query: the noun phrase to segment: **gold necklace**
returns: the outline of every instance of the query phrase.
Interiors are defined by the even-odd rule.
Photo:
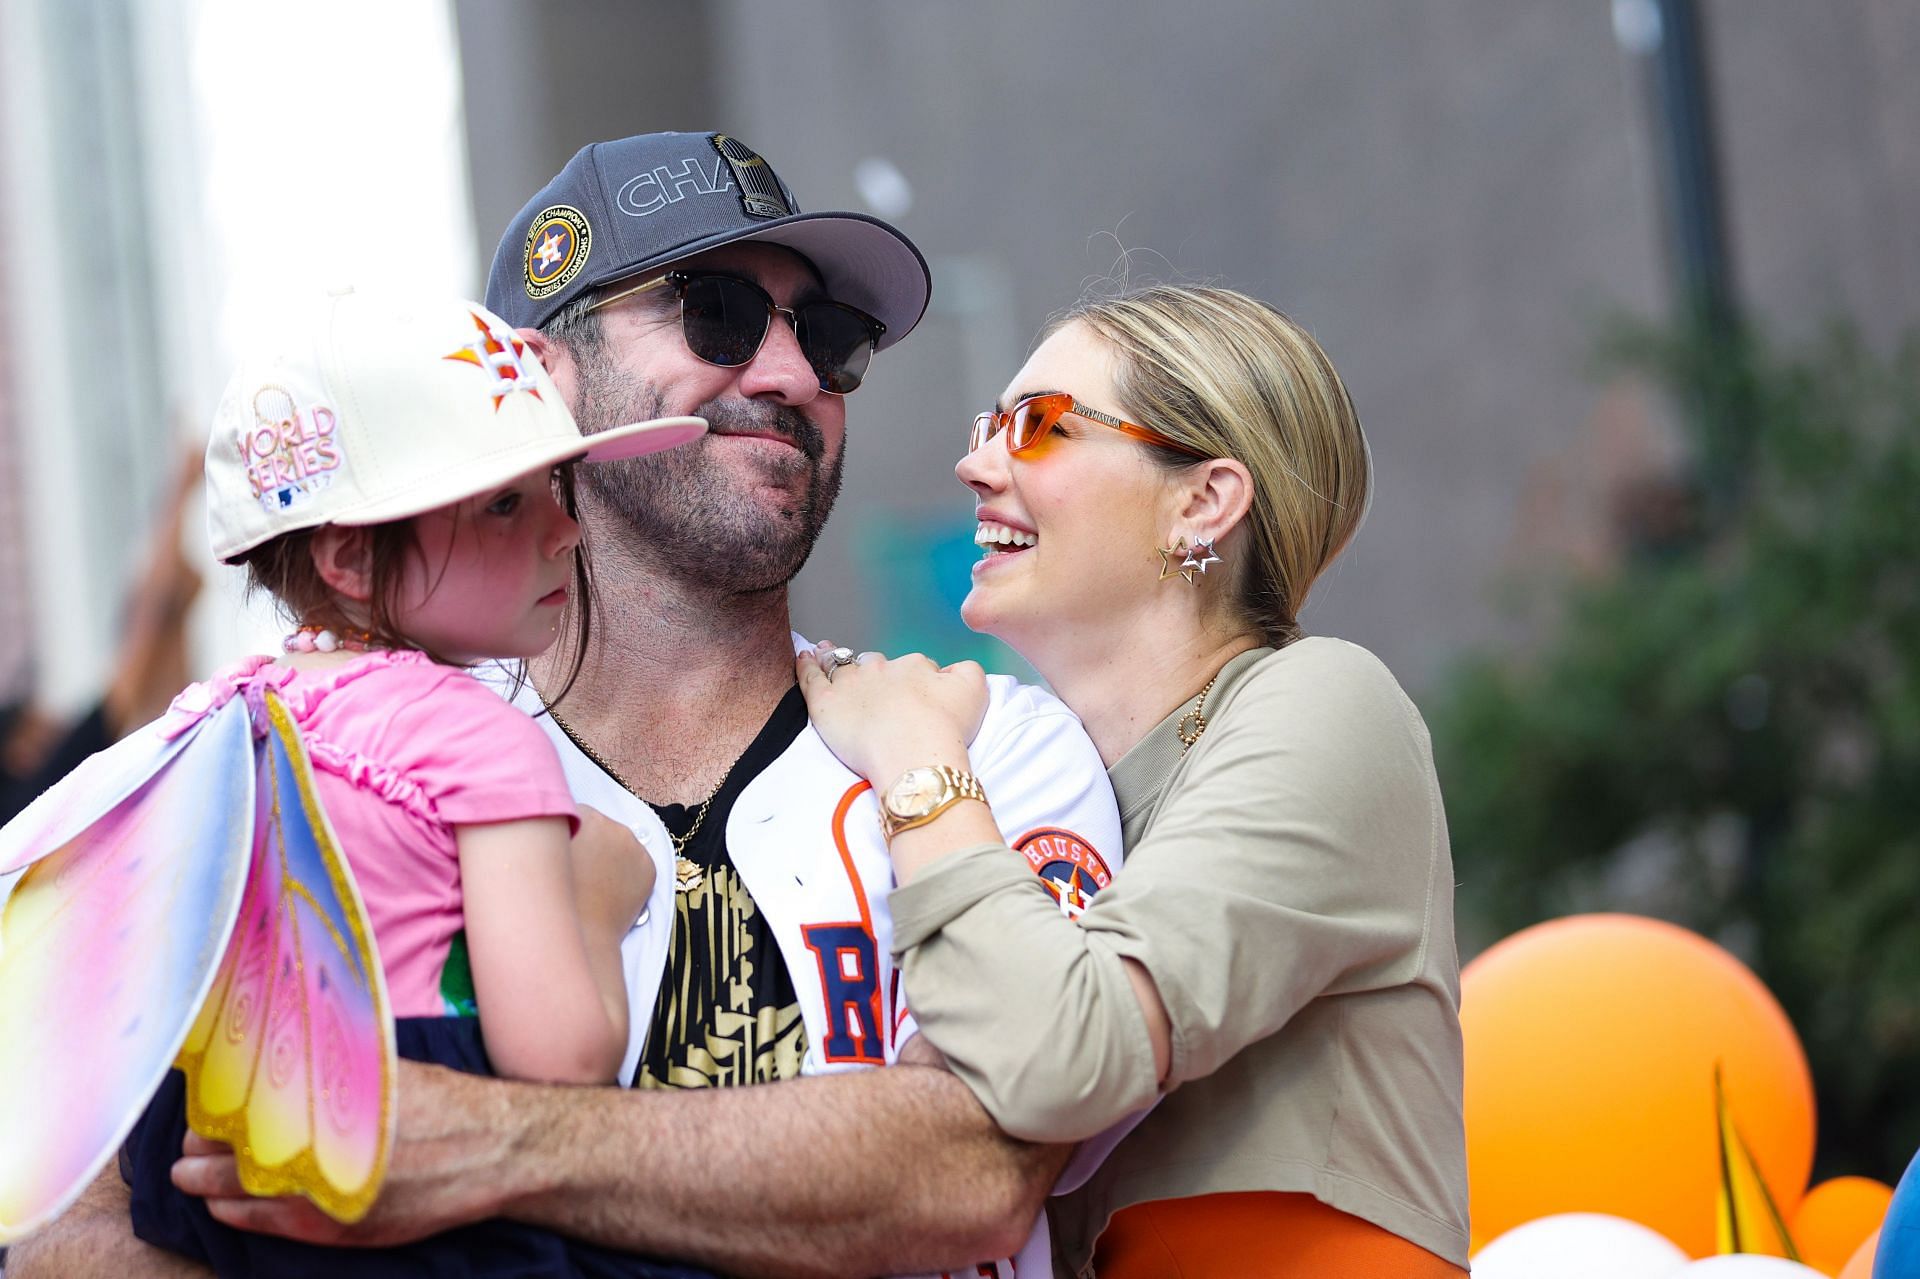
[[[1204,715],[1205,700],[1219,678],[1217,672],[1201,690],[1192,709],[1185,714],[1176,724],[1176,733],[1183,744],[1182,757],[1192,748],[1206,730],[1208,722]]]
[[[711,806],[738,762],[737,758],[700,805],[692,823],[684,835],[676,835],[668,831],[675,855],[676,892],[691,892],[704,882],[704,868],[685,856],[685,850],[699,831]],[[570,742],[621,786],[651,808],[654,807],[613,765],[583,739],[542,696],[543,707]]]

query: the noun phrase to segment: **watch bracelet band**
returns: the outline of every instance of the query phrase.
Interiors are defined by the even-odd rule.
[[[901,833],[929,823],[960,801],[972,798],[990,806],[984,788],[974,774],[946,764],[925,766],[939,776],[948,788],[948,792],[926,813],[911,817],[897,817],[889,811],[883,799],[880,809],[884,836],[889,840]]]

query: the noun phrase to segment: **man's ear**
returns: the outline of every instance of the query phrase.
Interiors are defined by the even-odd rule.
[[[1244,520],[1251,505],[1253,490],[1250,473],[1244,464],[1233,458],[1215,458],[1193,466],[1183,478],[1185,503],[1180,513],[1180,525],[1190,537],[1216,542],[1232,533]]]
[[[551,339],[543,331],[532,328],[519,328],[516,332],[552,378],[563,402],[570,407],[577,403],[578,380],[576,367],[566,346]]]
[[[309,543],[315,569],[325,584],[340,596],[357,603],[368,603],[372,593],[372,562],[370,530],[364,527],[350,527],[328,524],[316,529]]]

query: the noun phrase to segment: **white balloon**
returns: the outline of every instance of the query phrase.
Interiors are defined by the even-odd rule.
[[[1484,1246],[1472,1259],[1473,1279],[1668,1279],[1687,1265],[1689,1258],[1678,1246],[1644,1225],[1607,1214],[1572,1213],[1540,1218],[1512,1229]]]
[[[1694,1262],[1677,1273],[1678,1279],[1824,1279],[1821,1272],[1799,1263],[1775,1257],[1743,1254],[1710,1257]]]

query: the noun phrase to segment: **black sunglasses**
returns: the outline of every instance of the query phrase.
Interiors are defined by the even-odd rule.
[[[885,327],[873,317],[849,305],[822,299],[805,302],[794,308],[778,306],[769,294],[750,281],[722,274],[699,274],[675,271],[597,300],[586,309],[596,310],[639,293],[665,286],[674,290],[680,302],[683,337],[690,351],[702,361],[721,367],[739,367],[751,361],[760,349],[775,313],[784,316],[792,326],[798,344],[823,391],[841,396],[859,387]]]

